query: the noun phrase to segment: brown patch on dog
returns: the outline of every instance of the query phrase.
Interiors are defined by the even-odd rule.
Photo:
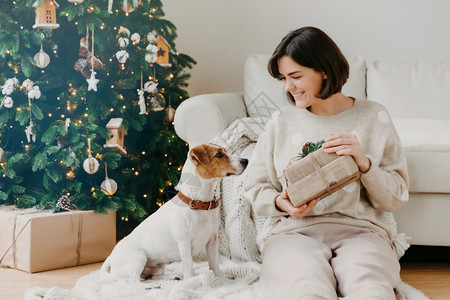
[[[232,165],[231,160],[224,148],[207,144],[202,144],[191,149],[189,153],[190,157],[195,165],[197,169],[198,174],[202,177],[206,179],[215,178],[221,178],[227,176],[236,174],[238,172],[234,166]]]

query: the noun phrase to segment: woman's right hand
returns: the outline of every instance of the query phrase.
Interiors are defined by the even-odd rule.
[[[287,194],[284,190],[275,200],[276,207],[280,210],[283,211],[287,212],[289,215],[295,219],[301,219],[310,213],[315,206],[319,201],[321,199],[314,199],[305,204],[302,205],[298,207],[294,207]]]

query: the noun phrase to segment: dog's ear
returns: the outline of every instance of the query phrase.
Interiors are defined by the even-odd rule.
[[[189,154],[191,159],[194,163],[196,165],[200,163],[200,164],[207,165],[211,162],[210,157],[207,150],[206,146],[202,145],[199,145],[190,150]]]

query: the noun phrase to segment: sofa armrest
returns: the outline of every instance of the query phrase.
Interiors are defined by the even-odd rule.
[[[243,93],[216,93],[214,94],[205,94],[192,97],[182,102],[178,107],[176,111],[174,122],[175,131],[180,138],[189,143],[190,147],[208,142],[223,131],[235,119],[247,117],[247,113]]]

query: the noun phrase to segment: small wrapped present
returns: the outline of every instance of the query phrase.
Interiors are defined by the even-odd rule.
[[[334,153],[330,154],[326,153],[320,148],[294,163],[292,163],[284,171],[287,183],[286,191],[291,201],[296,208],[316,198],[323,198],[333,193],[346,185],[359,179],[360,175],[359,169],[351,156],[346,155],[340,156]]]
[[[34,209],[17,209],[13,206],[0,206],[0,265],[32,273],[42,271],[103,261],[109,255],[116,243],[116,211],[111,211],[107,214],[99,214],[92,211],[73,211],[57,213]]]

